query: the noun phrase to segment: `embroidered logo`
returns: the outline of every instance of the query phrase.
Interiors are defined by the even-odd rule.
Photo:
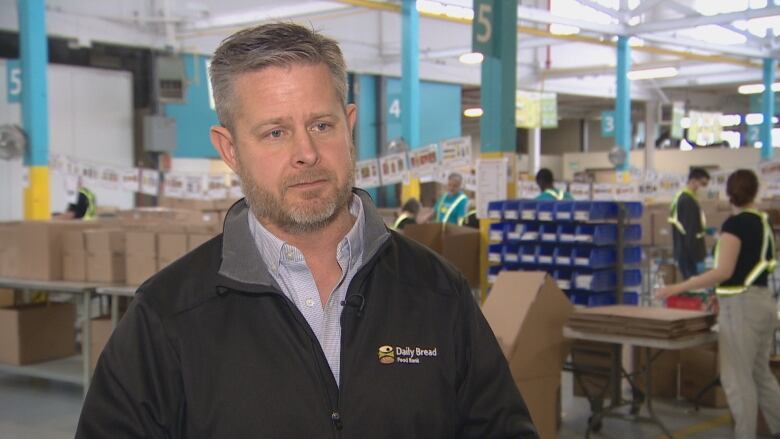
[[[394,347],[389,345],[385,345],[378,348],[378,357],[381,364],[403,363],[408,364],[420,364],[423,358],[430,358],[438,356],[437,348],[428,349],[419,347]]]
[[[391,364],[395,362],[395,352],[392,346],[385,345],[378,348],[378,356],[380,364]]]

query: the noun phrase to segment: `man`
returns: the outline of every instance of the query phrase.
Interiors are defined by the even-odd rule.
[[[441,196],[435,205],[436,221],[445,224],[458,224],[467,212],[468,198],[466,194],[461,190],[463,178],[459,173],[452,172],[448,177],[447,193]]]
[[[83,186],[79,178],[79,189],[76,203],[70,203],[67,208],[66,212],[61,215],[61,219],[72,219],[93,220],[97,218],[97,213],[96,198],[93,192]]]
[[[565,200],[572,200],[573,198],[569,192],[564,190],[559,190],[554,187],[554,177],[552,172],[546,168],[541,168],[536,175],[536,181],[541,193],[535,198],[538,200],[554,200],[558,201]]]
[[[697,199],[698,190],[708,185],[710,177],[706,170],[699,168],[692,168],[689,174],[687,184],[674,198],[670,206],[670,214],[668,220],[672,227],[673,243],[673,253],[682,277],[685,281],[699,272],[698,266],[706,259],[705,233],[706,223]]]
[[[417,217],[421,208],[420,202],[415,197],[411,197],[402,206],[401,212],[394,222],[393,225],[393,229],[398,230],[402,230],[408,224],[417,224]]]
[[[345,104],[347,90],[344,60],[336,42],[295,24],[269,24],[238,32],[221,43],[212,61],[210,71],[220,126],[211,127],[211,139],[224,161],[240,176],[245,197],[228,211],[223,233],[161,271],[142,285],[99,359],[78,427],[76,438],[243,438],[538,437],[494,336],[473,299],[465,279],[425,248],[387,229],[366,192],[352,189],[354,177],[353,134],[357,107]]]

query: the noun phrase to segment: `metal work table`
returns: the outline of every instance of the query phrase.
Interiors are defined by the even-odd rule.
[[[621,376],[627,378],[632,388],[635,401],[611,400],[609,407],[596,409],[589,421],[585,437],[589,439],[591,431],[597,430],[603,418],[612,417],[627,420],[654,423],[661,429],[667,437],[673,438],[672,434],[654,412],[652,404],[652,370],[651,366],[654,358],[651,354],[651,349],[679,350],[709,344],[717,341],[717,333],[709,332],[680,339],[668,340],[634,336],[579,331],[568,327],[564,327],[563,335],[567,338],[601,342],[639,347],[644,349],[646,361],[643,368],[645,385],[644,400],[637,401],[636,396],[642,393],[637,390],[632,379],[634,374],[630,374],[623,370]],[[619,408],[631,405],[631,414],[627,414],[616,412]],[[643,404],[647,407],[648,417],[638,416]],[[573,370],[576,379],[578,371]],[[619,386],[619,382],[612,385]]]
[[[41,378],[83,385],[85,395],[89,386],[91,374],[90,368],[91,342],[90,324],[91,314],[91,301],[97,288],[103,284],[79,282],[26,280],[13,278],[0,278],[0,288],[8,288],[32,291],[45,291],[55,293],[65,293],[75,295],[81,295],[81,304],[83,319],[81,325],[81,355],[76,355],[62,359],[21,366],[0,364],[0,371]]]
[[[96,288],[96,293],[100,295],[110,296],[110,301],[111,305],[110,310],[112,328],[115,328],[119,319],[119,302],[117,299],[120,297],[127,297],[131,298],[135,296],[137,288],[136,286],[105,286]]]

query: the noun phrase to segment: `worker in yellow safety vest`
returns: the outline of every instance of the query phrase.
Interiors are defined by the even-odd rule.
[[[756,438],[757,410],[759,406],[774,438],[780,436],[780,387],[769,367],[769,359],[778,317],[775,299],[768,286],[768,276],[776,269],[774,233],[766,214],[755,209],[754,201],[760,184],[753,170],[737,170],[728,177],[726,190],[731,203],[740,210],[723,224],[717,247],[715,268],[685,281],[657,290],[656,297],[663,299],[682,292],[715,286],[718,308],[718,337],[721,380],[735,424],[735,439]]]
[[[76,203],[70,203],[67,208],[66,212],[62,216],[62,218],[69,219],[93,220],[97,218],[97,208],[96,197],[92,191],[82,185],[79,180],[79,188]]]
[[[670,212],[668,220],[672,228],[673,246],[673,254],[683,279],[687,279],[698,273],[706,257],[705,235],[706,227],[706,219],[698,202],[697,194],[698,190],[707,186],[710,179],[709,173],[705,170],[700,168],[692,168],[689,174],[687,184],[674,198],[670,206]]]
[[[401,209],[401,212],[394,222],[392,228],[396,230],[403,230],[404,227],[409,224],[417,224],[417,215],[418,215],[421,207],[420,203],[417,199],[412,197],[407,200],[403,205]]]
[[[537,173],[535,178],[540,190],[540,194],[535,198],[538,200],[549,200],[553,201],[572,200],[573,198],[569,192],[565,190],[555,188],[554,183],[554,177],[552,171],[546,168],[542,168]]]
[[[435,206],[436,221],[445,224],[456,224],[467,214],[468,197],[461,189],[463,178],[459,173],[451,173],[448,177],[447,192],[439,198]]]

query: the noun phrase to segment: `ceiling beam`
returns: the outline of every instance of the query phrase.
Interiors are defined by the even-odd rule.
[[[767,56],[767,51],[763,49],[745,45],[730,45],[716,44],[684,37],[676,36],[669,36],[650,34],[640,35],[643,40],[680,47],[684,47],[718,53],[727,54],[755,58],[762,58]]]
[[[592,0],[574,0],[578,3],[582,5],[602,13],[608,15],[617,20],[621,22],[623,17],[617,10],[604,6]]]
[[[668,1],[666,0],[643,0],[637,7],[629,12],[630,16],[633,17],[640,15],[648,11],[656,6],[663,1]]]
[[[745,30],[740,29],[730,23],[729,23],[719,25],[721,27],[746,37],[749,43],[753,43],[754,46],[761,47],[767,43],[761,38]],[[684,15],[698,13],[695,9],[687,5],[679,3],[676,1],[671,1],[666,5],[670,8],[675,10]]]
[[[605,34],[615,35],[622,34],[626,31],[626,27],[618,24],[604,24],[588,21],[567,18],[555,15],[545,10],[522,6],[518,6],[518,21],[527,21],[535,23],[550,24],[560,24],[564,25],[575,26],[583,30]]]
[[[629,34],[634,35],[688,29],[698,26],[707,25],[717,25],[729,23],[738,20],[746,20],[757,18],[780,15],[780,6],[773,5],[758,9],[751,9],[743,11],[719,14],[708,16],[697,14],[676,19],[658,21],[643,23],[628,28]]]
[[[198,20],[182,26],[181,33],[185,34],[190,32],[214,29],[245,26],[271,20],[287,19],[291,18],[337,12],[348,10],[353,8],[352,6],[326,1],[315,1],[282,6],[271,8],[258,8],[232,13],[215,15],[205,19]]]

